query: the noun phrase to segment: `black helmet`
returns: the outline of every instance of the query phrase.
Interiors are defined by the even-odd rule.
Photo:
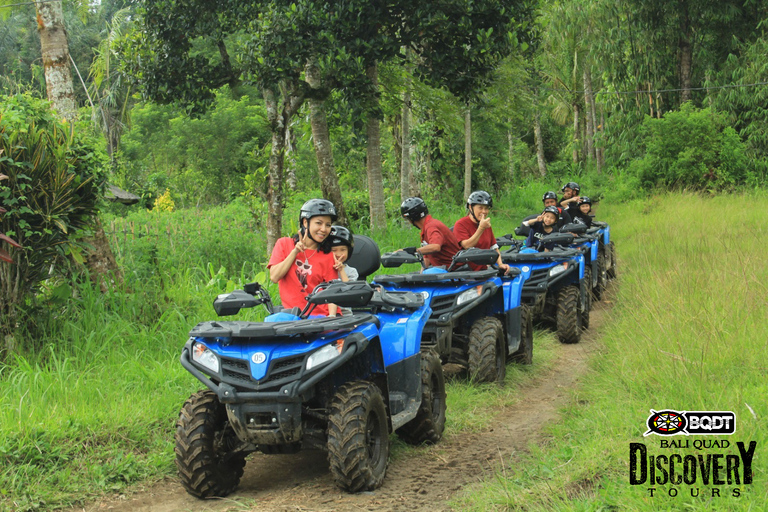
[[[566,188],[569,188],[575,192],[581,191],[580,190],[580,188],[578,184],[574,182],[568,182],[562,187],[561,191],[565,191]]]
[[[586,196],[581,196],[578,201],[577,200],[578,205],[585,204],[589,204],[591,208],[592,204],[592,199]]]
[[[348,257],[351,257],[354,249],[354,239],[352,233],[348,228],[334,224],[331,229],[330,237],[331,241],[331,247],[341,246],[343,245],[348,247],[349,251]]]
[[[330,201],[323,199],[311,199],[304,203],[300,210],[299,221],[299,227],[302,228],[302,219],[310,219],[316,216],[322,216],[326,215],[331,217],[332,222],[337,219],[337,215],[335,207]]]
[[[542,198],[542,202],[546,201],[548,199],[554,199],[555,201],[557,200],[557,196],[555,192],[553,191],[549,191],[545,193]]]
[[[558,207],[554,206],[549,206],[544,209],[542,214],[547,213],[553,213],[555,216],[558,221],[560,217],[560,210]]]
[[[403,201],[400,207],[401,215],[411,221],[415,221],[425,217],[428,213],[428,209],[426,203],[421,198],[415,197],[409,197]]]
[[[490,208],[494,207],[493,206],[493,201],[491,195],[485,191],[474,191],[468,196],[467,201],[467,206],[470,207],[475,204],[486,205]]]

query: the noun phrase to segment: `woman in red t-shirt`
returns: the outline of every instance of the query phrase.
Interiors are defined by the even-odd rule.
[[[337,217],[334,205],[325,199],[313,199],[306,202],[301,208],[299,218],[299,233],[291,237],[284,237],[277,240],[268,264],[270,279],[279,285],[279,290],[282,306],[289,309],[295,307],[304,308],[307,303],[305,298],[320,283],[338,279],[338,273],[334,268],[334,260],[329,241],[332,223]],[[336,316],[337,306],[333,304],[317,305],[313,311],[314,315]]]

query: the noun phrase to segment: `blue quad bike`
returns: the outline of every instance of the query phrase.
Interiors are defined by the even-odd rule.
[[[591,227],[587,230],[587,234],[593,236],[597,239],[598,250],[596,260],[596,267],[595,271],[596,275],[594,293],[595,297],[599,299],[606,288],[608,280],[616,278],[617,274],[617,261],[616,257],[615,244],[610,238],[610,227],[607,223],[598,221],[593,221]]]
[[[455,363],[467,369],[471,380],[482,382],[502,382],[506,374],[506,363],[511,360],[525,364],[532,363],[532,318],[530,310],[520,303],[524,277],[518,269],[512,269],[508,275],[501,277],[498,269],[471,270],[465,265],[470,262],[480,265],[494,265],[498,258],[496,250],[468,249],[457,253],[448,269],[430,268],[419,272],[375,276],[373,283],[389,291],[412,291],[424,297],[432,311],[422,332],[422,346],[435,350],[444,364]],[[411,263],[424,263],[421,255],[399,251],[381,256],[382,266],[392,268]]]
[[[508,246],[509,248],[501,252],[502,262],[519,269],[524,279],[522,289],[522,301],[532,312],[533,320],[548,322],[554,325],[559,341],[569,344],[579,342],[583,328],[589,324],[590,303],[589,296],[590,289],[584,278],[585,260],[582,249],[567,247],[574,242],[574,235],[570,233],[553,233],[542,238],[539,245],[552,242],[558,244],[553,250],[545,252],[523,247],[523,241],[515,239],[510,235],[498,238],[497,242],[500,247]]]
[[[236,489],[244,472],[245,458],[249,453],[286,454],[313,448],[327,451],[331,474],[338,487],[350,492],[372,490],[382,484],[388,464],[389,434],[394,431],[409,444],[434,443],[441,439],[445,422],[446,397],[443,372],[438,355],[421,347],[422,331],[432,311],[421,294],[376,290],[364,281],[344,282],[336,281],[318,286],[307,298],[308,306],[297,315],[279,311],[260,322],[221,320],[202,322],[193,328],[181,354],[181,364],[207,388],[192,395],[182,406],[175,433],[175,453],[180,479],[187,492],[199,498],[228,495]],[[268,292],[255,282],[217,298],[213,306],[219,316],[234,315],[243,308],[264,305],[270,313],[275,313]],[[355,309],[352,314],[336,317],[311,317],[315,305],[329,303]]]
[[[580,246],[585,255],[587,265],[585,269],[592,294],[590,299],[600,299],[610,279],[614,279],[617,275],[617,260],[614,242],[610,238],[610,226],[604,222],[593,220],[592,226],[586,229],[577,227],[581,223],[575,222],[561,227],[560,232],[573,232],[578,236],[574,242],[574,246]],[[530,228],[521,223],[514,231],[517,236],[528,237]],[[522,220],[533,220],[538,215],[530,215]],[[505,235],[504,239],[506,240],[512,235]]]

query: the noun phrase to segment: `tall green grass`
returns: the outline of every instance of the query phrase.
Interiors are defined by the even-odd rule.
[[[672,194],[615,206],[605,211],[619,255],[618,296],[589,375],[564,412],[562,422],[548,430],[550,437],[543,445],[532,446],[529,456],[500,472],[494,480],[468,489],[455,503],[460,510],[764,510],[768,499],[768,325],[766,318],[768,271],[765,240],[768,233],[768,200],[764,193],[706,198],[693,195]],[[643,437],[651,409],[733,411],[736,415],[736,432],[733,436],[691,437],[678,436],[674,439],[727,439],[732,443],[728,453],[737,453],[735,441],[758,441],[753,464],[754,484],[707,486],[698,480],[699,496],[692,498],[689,486],[677,486],[678,497],[669,497],[669,485],[656,485],[655,497],[650,498],[649,485],[629,485],[629,442],[645,443],[649,454],[706,453],[692,449],[661,449],[658,436]],[[721,497],[712,497],[711,487],[721,487]],[[734,487],[740,487],[741,497],[731,497]]]

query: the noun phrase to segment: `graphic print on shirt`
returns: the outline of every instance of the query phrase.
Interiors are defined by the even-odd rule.
[[[296,267],[295,271],[299,282],[302,287],[303,291],[306,292],[306,289],[308,280],[308,276],[312,274],[312,265],[310,265],[308,261],[301,261],[297,259],[295,262]]]

